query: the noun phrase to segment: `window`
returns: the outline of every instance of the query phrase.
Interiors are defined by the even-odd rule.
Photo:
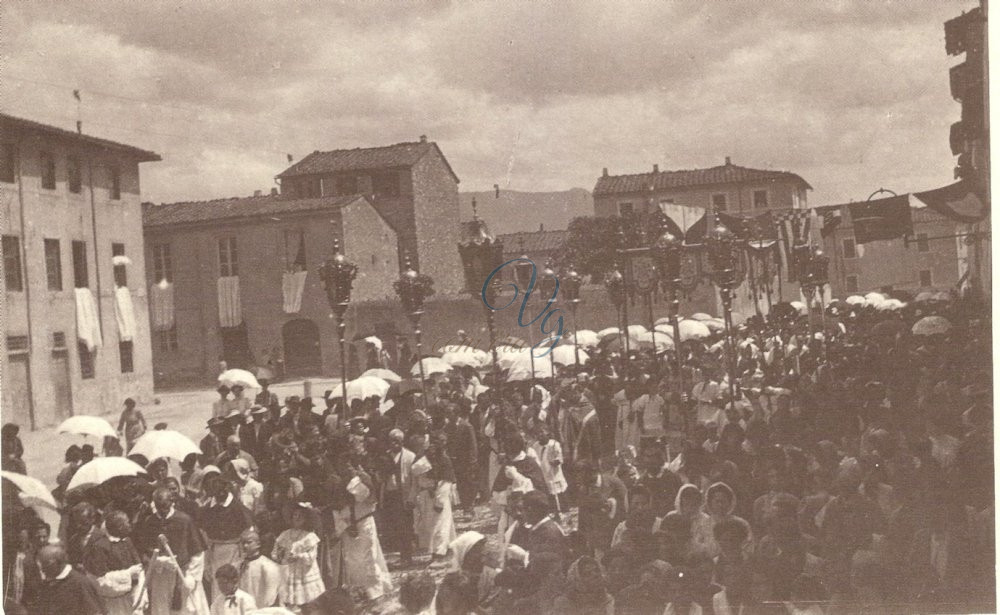
[[[12,354],[21,353],[27,353],[29,349],[29,341],[28,336],[24,335],[7,336],[7,344],[8,352]]]
[[[916,238],[917,244],[917,252],[929,252],[928,235],[925,233],[919,233]]]
[[[67,161],[67,174],[68,188],[71,193],[78,194],[82,192],[82,175],[80,162],[78,158],[74,157],[70,157]]]
[[[178,340],[176,326],[168,330],[155,331],[157,345],[161,352],[172,352],[178,350]]]
[[[343,175],[336,178],[336,191],[338,195],[350,195],[358,193],[358,189],[357,178],[352,175]]]
[[[398,173],[391,171],[374,174],[373,178],[373,188],[376,195],[393,197],[400,195],[400,182]]]
[[[43,189],[55,190],[56,186],[56,181],[55,160],[51,153],[47,152],[41,152],[40,159],[41,184]]]
[[[72,244],[74,288],[85,288],[89,287],[89,277],[87,259],[87,245],[85,241],[74,240]]]
[[[858,277],[855,275],[847,275],[846,278],[846,291],[849,292],[855,293],[859,291],[858,282]]]
[[[153,249],[153,257],[154,277],[157,282],[163,281],[172,282],[173,278],[171,250],[169,244],[154,244]]]
[[[633,204],[629,202],[630,203],[620,203],[618,207],[620,216],[632,215],[634,213],[634,209]]]
[[[65,332],[53,332],[53,351],[66,351],[66,339]]]
[[[123,287],[127,286],[127,273],[125,263],[113,264],[113,274],[116,287]],[[125,257],[125,247],[123,243],[112,243],[112,257]]]
[[[14,183],[16,175],[17,160],[15,143],[3,143],[0,162],[0,181],[7,183]]]
[[[855,240],[852,238],[846,238],[842,240],[843,254],[845,259],[852,259],[857,257],[857,254]]]
[[[94,361],[93,353],[87,348],[86,344],[82,342],[78,342],[77,346],[80,365],[81,377],[83,379],[93,379],[95,376]]]
[[[219,255],[220,277],[238,276],[237,247],[236,237],[219,238]]]
[[[286,229],[284,232],[284,262],[286,271],[291,272],[306,271],[306,262],[304,236],[304,231],[296,229]]]
[[[109,167],[110,181],[110,191],[109,198],[112,200],[121,200],[121,176],[120,169],[116,166]]]
[[[121,341],[119,345],[120,369],[121,373],[131,373],[134,371],[133,360],[133,341]]]
[[[23,291],[23,273],[19,237],[12,235],[4,235],[2,238],[2,245],[3,259],[5,274],[5,283],[7,291]]]
[[[933,285],[932,275],[930,270],[921,270],[919,273],[919,282],[921,287],[929,287]]]
[[[768,192],[765,190],[757,190],[753,192],[753,202],[754,208],[768,208]]]
[[[727,194],[712,194],[712,205],[716,211],[726,211],[727,207]]]
[[[61,249],[59,240],[46,238],[44,241],[44,250],[46,266],[48,290],[59,291],[63,290],[61,263]]]

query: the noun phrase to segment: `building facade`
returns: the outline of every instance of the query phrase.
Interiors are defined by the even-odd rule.
[[[432,276],[438,293],[452,295],[461,292],[463,285],[462,267],[456,248],[460,238],[458,179],[437,144],[422,136],[419,141],[395,144],[390,146],[313,152],[278,175],[283,194],[295,198],[364,194],[397,234],[400,261],[406,258],[423,273]]]
[[[157,385],[205,382],[216,375],[222,360],[229,368],[265,366],[282,375],[334,374],[339,362],[338,332],[317,270],[332,254],[336,239],[347,258],[359,266],[351,303],[362,304],[395,296],[391,284],[399,275],[396,233],[367,197],[356,195],[296,199],[275,192],[268,195],[210,201],[144,206],[144,220],[153,328],[153,359]]]
[[[4,311],[5,334],[1,357],[3,419],[33,429],[52,425],[76,414],[98,415],[116,413],[126,396],[149,402],[153,387],[140,191],[140,163],[161,160],[157,153],[1,114],[2,156],[0,183],[3,206],[0,227],[3,237]]]
[[[838,298],[875,291],[905,290],[914,294],[924,290],[948,290],[957,287],[969,270],[970,247],[967,241],[966,226],[926,207],[911,207],[912,236],[858,243],[849,207],[841,204],[841,223],[822,239],[824,252],[830,258],[829,281],[832,296]],[[911,197],[911,205],[920,203]]]
[[[799,175],[789,172],[754,169],[733,165],[727,156],[724,165],[703,169],[672,171],[662,171],[654,164],[652,172],[627,175],[609,175],[606,168],[598,179],[593,192],[595,215],[603,217],[633,213],[640,214],[651,212],[654,205],[658,205],[685,231],[709,208],[732,213],[758,213],[772,209],[798,209],[807,207],[807,192],[812,187]]]

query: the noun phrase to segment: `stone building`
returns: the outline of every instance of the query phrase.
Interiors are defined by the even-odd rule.
[[[115,414],[126,397],[150,401],[153,386],[142,230],[139,164],[161,160],[157,154],[134,147],[6,115],[0,115],[1,155],[0,182],[4,296],[4,345],[0,354],[3,419],[32,429],[50,426],[74,414]]]
[[[801,209],[807,207],[807,191],[813,189],[802,177],[792,172],[755,169],[734,165],[727,156],[724,165],[703,169],[671,171],[660,171],[658,165],[653,166],[652,172],[626,175],[609,175],[606,168],[598,179],[593,192],[595,216],[611,216],[631,213],[638,214],[649,212],[653,205],[658,205],[685,231],[710,207],[732,213],[759,213],[766,210],[781,209]]]
[[[822,239],[824,253],[830,258],[829,281],[832,296],[843,299],[847,296],[875,291],[905,290],[914,294],[924,290],[947,290],[957,287],[965,278],[969,269],[970,250],[964,225],[925,206],[916,198],[904,195],[898,198],[909,199],[912,224],[912,236],[859,243],[849,205],[839,205],[841,223]],[[885,203],[895,199],[882,199]],[[872,201],[876,207],[880,201]]]
[[[274,191],[271,195],[159,205],[146,204],[143,210],[153,326],[153,355],[157,384],[194,383],[213,379],[222,360],[230,367],[270,366],[277,373],[291,375],[333,374],[339,362],[338,333],[317,269],[333,252],[333,242],[338,239],[346,256],[359,267],[352,294],[350,321],[358,305],[395,296],[391,284],[398,276],[397,234],[368,197],[357,195],[296,198]]]
[[[295,198],[307,198],[361,194],[367,197],[397,234],[399,259],[409,258],[414,267],[434,278],[437,292],[441,294],[455,294],[462,290],[462,270],[456,246],[459,241],[459,212],[458,179],[437,144],[422,136],[418,142],[407,142],[388,146],[313,152],[278,175],[282,193]]]

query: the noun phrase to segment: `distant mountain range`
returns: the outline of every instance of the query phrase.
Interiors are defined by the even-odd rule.
[[[546,230],[565,230],[572,218],[580,216],[590,216],[594,214],[593,197],[587,189],[574,188],[569,190],[556,192],[525,192],[501,190],[498,199],[495,191],[477,192],[460,192],[460,219],[464,221],[472,219],[471,201],[476,198],[479,218],[486,222],[493,234],[501,234],[538,231],[542,227]]]

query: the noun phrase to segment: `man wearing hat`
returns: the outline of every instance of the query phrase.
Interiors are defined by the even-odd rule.
[[[202,452],[202,466],[211,462],[222,452],[224,441],[228,434],[226,422],[224,418],[214,416],[206,422],[209,433],[199,442],[199,447]]]
[[[265,408],[272,411],[279,411],[280,405],[277,395],[269,390],[269,378],[257,378],[261,388],[260,392],[255,397],[254,404]]]
[[[250,467],[252,476],[257,479],[259,470],[258,465],[255,458],[241,448],[241,441],[238,435],[229,435],[226,440],[225,449],[217,456],[215,465],[221,468],[234,459],[243,459]]]
[[[227,564],[239,566],[242,560],[240,548],[240,539],[244,531],[253,525],[252,515],[243,505],[239,498],[234,496],[232,484],[224,478],[218,468],[209,466],[206,470],[203,480],[206,494],[211,498],[202,505],[199,517],[199,526],[204,532],[208,542],[206,556],[206,578],[214,581],[216,570]]]
[[[388,464],[380,509],[380,527],[390,549],[399,550],[401,561],[405,565],[411,562],[415,540],[413,520],[416,491],[411,471],[411,467],[416,458],[415,454],[404,446],[405,433],[398,429],[392,429],[389,434]]]
[[[267,444],[275,430],[273,423],[269,419],[269,409],[261,405],[255,405],[250,411],[250,422],[240,426],[238,432],[242,448],[256,460],[260,463],[266,465],[266,454]]]

